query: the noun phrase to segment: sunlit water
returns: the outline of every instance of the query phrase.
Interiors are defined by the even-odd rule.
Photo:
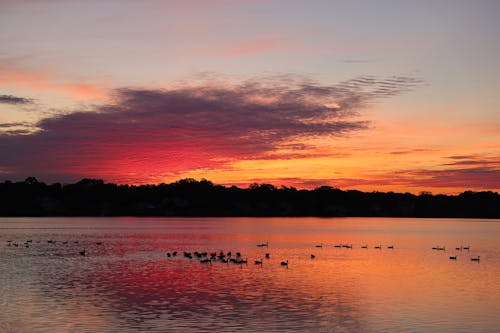
[[[1,218],[0,223],[0,332],[354,332],[500,332],[500,220],[350,218],[343,219],[295,218],[192,218]],[[207,264],[183,257],[182,251],[221,251],[239,252],[248,260],[248,265],[228,264],[217,261]],[[179,251],[177,257],[166,258],[166,251]],[[353,248],[335,248],[339,244],[352,244]],[[436,246],[447,246],[445,251],[431,250]],[[256,247],[262,242],[269,242],[269,247]],[[470,246],[470,250],[455,250],[461,246]],[[255,265],[254,260],[261,260],[263,265]],[[279,264],[288,259],[288,267]],[[470,260],[479,255],[480,262]],[[85,247],[86,256],[79,255]]]

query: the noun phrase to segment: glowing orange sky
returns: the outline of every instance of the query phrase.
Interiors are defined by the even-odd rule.
[[[117,1],[76,3],[68,1],[5,1],[0,6],[0,38],[3,50],[0,56],[0,179],[20,180],[32,175],[45,182],[71,182],[87,176],[120,183],[148,183],[171,182],[183,177],[206,178],[220,184],[246,186],[255,181],[309,189],[323,185],[362,190],[457,193],[467,190],[500,190],[500,101],[498,96],[500,60],[499,23],[495,16],[498,4],[483,3],[454,6],[454,2],[376,5],[367,1],[361,14],[354,4],[294,2],[286,5],[272,1],[239,2],[125,3]],[[401,20],[409,12],[413,12],[411,20]]]

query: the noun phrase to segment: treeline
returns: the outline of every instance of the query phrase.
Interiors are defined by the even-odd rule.
[[[216,185],[207,180],[185,179],[169,184],[130,186],[107,183],[99,179],[84,179],[74,184],[44,184],[32,176],[21,182],[6,181],[0,184],[0,216],[246,216],[367,216],[406,217],[439,217],[500,218],[500,195],[495,192],[477,192],[467,191],[457,195],[433,195],[427,192],[416,195],[408,193],[345,191],[328,186],[324,186],[311,190],[299,190],[292,187],[284,187],[278,188],[269,184],[253,184],[246,189]]]

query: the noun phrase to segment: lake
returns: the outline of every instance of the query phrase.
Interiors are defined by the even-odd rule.
[[[339,218],[0,218],[0,332],[364,332],[500,332],[500,220],[446,219]],[[238,251],[247,263],[224,263],[220,259],[199,263],[205,257],[188,259],[184,252],[232,252],[232,259]]]

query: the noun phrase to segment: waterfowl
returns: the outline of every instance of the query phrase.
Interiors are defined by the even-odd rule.
[[[85,248],[81,251],[79,251],[79,254],[82,256],[86,256],[86,252]]]
[[[211,260],[209,259],[203,259],[198,262],[203,263],[210,263],[211,265]]]
[[[288,266],[288,260],[287,261],[283,261],[279,264],[282,266]]]
[[[255,260],[255,264],[258,265],[262,265],[263,263],[263,259],[259,259],[261,260]]]
[[[463,249],[466,250],[470,250],[470,246],[466,246],[466,248],[464,245]]]
[[[382,249],[381,245],[378,245],[373,248],[377,249]]]
[[[392,245],[387,246],[388,249],[394,249],[394,246]]]
[[[173,251],[175,252],[172,252],[172,256],[177,256],[177,251]]]
[[[264,243],[257,244],[257,247],[268,247],[268,242]]]
[[[270,253],[265,253],[265,258],[268,259],[270,258]]]
[[[368,247],[368,245],[365,245],[361,246],[361,248],[367,249]]]
[[[471,258],[471,261],[475,261],[479,262],[480,260],[480,256],[475,257]]]
[[[457,260],[457,256],[456,255],[454,256],[450,256],[449,259],[452,260]]]
[[[167,251],[166,256],[170,258],[171,256],[172,255],[168,252]]]
[[[314,259],[316,256],[313,254],[310,255],[311,259]]]
[[[318,244],[320,245],[315,245],[316,248],[322,248],[323,246],[323,244]]]

